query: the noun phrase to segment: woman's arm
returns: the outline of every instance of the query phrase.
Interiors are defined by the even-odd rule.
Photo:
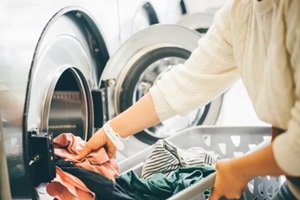
[[[148,93],[142,97],[139,101],[123,112],[110,121],[110,125],[112,129],[122,137],[124,138],[136,133],[144,129],[154,125],[160,121],[156,113],[151,95],[152,94]],[[114,144],[108,138],[104,132],[102,127],[91,137],[84,148],[76,159],[80,160],[88,155],[92,151],[97,149],[103,146],[106,147],[109,157],[112,158],[115,154],[116,150],[117,150]]]
[[[124,138],[143,130],[158,123],[159,119],[157,115],[155,110],[153,101],[152,96],[148,93],[144,96],[136,103],[110,121],[110,124],[114,131],[120,134],[120,136]]]

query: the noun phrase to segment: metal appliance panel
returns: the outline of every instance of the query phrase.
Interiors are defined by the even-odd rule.
[[[120,40],[122,44],[124,42],[135,33],[144,29],[150,26],[151,25],[159,22],[159,16],[157,16],[156,11],[153,6],[149,1],[145,0],[141,0],[123,1],[120,0],[118,3],[119,3],[119,8],[120,30]]]

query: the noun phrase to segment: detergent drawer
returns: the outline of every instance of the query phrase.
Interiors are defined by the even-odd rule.
[[[271,136],[270,133],[270,127],[209,127],[198,126],[180,132],[166,139],[166,140],[171,142],[180,149],[187,149],[191,147],[201,147],[206,150],[212,151],[220,156],[221,159],[226,158],[231,158],[245,154],[258,149],[270,143]],[[259,177],[249,182],[249,188],[246,189],[241,199],[251,199],[255,198],[259,199],[269,199],[273,194],[265,190],[270,186],[275,187],[274,191],[279,187],[280,181],[280,177]],[[169,198],[173,200],[186,199],[205,199],[204,195],[204,191],[211,188],[214,183],[215,173],[212,174]],[[153,145],[142,151],[126,159],[119,163],[122,172],[124,173],[130,170],[134,170],[137,174],[141,175],[142,169],[147,157],[151,153]],[[265,187],[261,187],[261,183],[265,185]],[[261,188],[253,188],[258,186],[259,184]],[[263,195],[268,195],[268,198]]]

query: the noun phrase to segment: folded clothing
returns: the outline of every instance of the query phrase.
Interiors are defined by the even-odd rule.
[[[148,156],[147,155],[146,161],[143,167],[141,177],[147,179],[154,175],[156,173],[162,173],[168,176],[174,171],[180,168],[186,167],[199,166],[213,166],[219,158],[219,155],[209,151],[207,151],[200,147],[192,147],[188,149],[180,149],[170,142],[165,140],[158,140],[154,145],[152,150]]]

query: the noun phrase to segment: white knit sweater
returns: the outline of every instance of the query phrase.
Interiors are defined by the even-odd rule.
[[[8,89],[0,79],[0,92],[2,92],[8,90]]]
[[[216,14],[214,22],[206,35],[199,40],[199,44],[185,64],[176,68],[165,74],[162,78],[150,91],[153,98],[156,110],[160,120],[164,120],[176,114],[183,115],[194,109],[201,107],[229,88],[231,84],[241,77],[251,99],[255,110],[260,119],[276,127],[288,130],[274,141],[274,150],[275,158],[281,168],[291,175],[300,176],[300,53],[300,0],[295,0],[231,0]],[[300,199],[299,189],[293,188],[294,194]]]

